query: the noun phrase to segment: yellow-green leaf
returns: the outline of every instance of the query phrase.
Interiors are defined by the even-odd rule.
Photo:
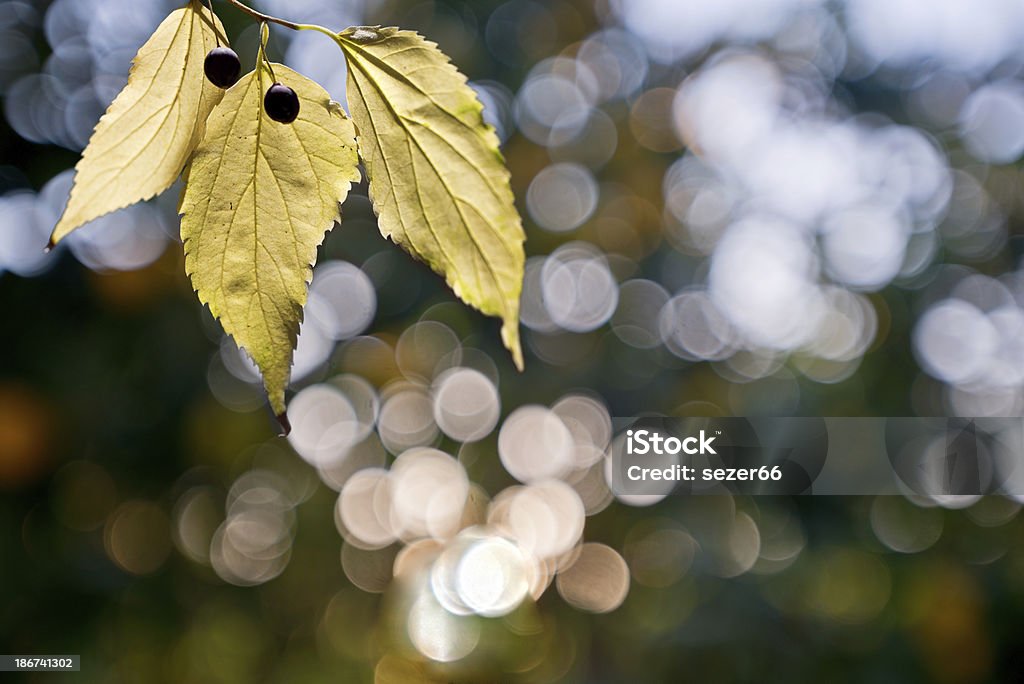
[[[319,85],[282,65],[273,64],[274,73],[281,82],[295,90],[300,100],[300,115],[291,125],[272,121],[263,110],[263,97],[272,82],[264,67],[241,78],[210,116],[205,136],[185,171],[185,188],[179,206],[186,270],[200,299],[221,322],[226,332],[248,353],[260,369],[272,408],[279,417],[285,413],[284,394],[288,382],[291,361],[318,247],[333,224],[340,219],[339,203],[345,199],[351,183],[359,179],[354,126],[341,109]]]
[[[359,148],[369,177],[371,197],[378,215],[381,232],[441,273],[459,298],[487,314],[502,317],[502,338],[518,367],[523,367],[519,335],[519,303],[524,267],[523,232],[496,134],[482,119],[482,106],[463,76],[435,46],[415,33],[391,28],[363,27],[347,29],[336,37],[348,63],[348,103],[358,130]]]
[[[217,39],[213,24],[223,40],[224,30],[217,18],[197,0],[191,0],[187,6],[170,14],[141,48],[134,59],[127,85],[115,99],[97,125],[78,165],[68,204],[51,237],[53,245],[78,227],[103,215],[160,194],[174,183],[203,135],[207,117],[224,93],[205,78],[203,65],[206,54],[216,45]]]

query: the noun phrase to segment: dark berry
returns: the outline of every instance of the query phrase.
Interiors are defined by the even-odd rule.
[[[204,61],[204,71],[209,81],[218,87],[224,89],[230,88],[238,81],[241,71],[241,65],[237,54],[231,49],[227,47],[216,47],[209,52]]]
[[[280,83],[274,83],[268,90],[264,99],[264,108],[269,117],[276,121],[287,124],[291,123],[297,118],[300,108],[300,103],[295,91],[291,88]]]

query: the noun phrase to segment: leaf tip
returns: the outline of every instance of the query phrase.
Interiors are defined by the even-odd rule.
[[[516,369],[520,372],[524,371],[525,365],[522,351],[518,325],[518,320],[507,321],[503,324],[501,333],[502,341],[511,354]]]
[[[280,436],[285,437],[289,435],[291,431],[291,425],[286,413],[285,412],[277,413],[275,417],[278,423],[280,432],[279,431]]]
[[[43,249],[43,254],[48,254],[56,247],[56,243],[52,236],[48,240],[47,244]]]

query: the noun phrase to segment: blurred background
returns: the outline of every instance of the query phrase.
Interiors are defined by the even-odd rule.
[[[253,368],[198,303],[184,274],[175,207],[179,189],[81,228],[48,256],[41,251],[66,199],[76,162],[98,117],[125,82],[131,56],[176,3],[163,0],[2,0],[0,12],[0,307],[0,651],[19,654],[82,654],[81,682],[662,681],[688,676],[705,681],[1011,681],[1024,673],[1024,527],[1016,499],[999,497],[614,497],[606,481],[612,415],[1020,416],[1024,399],[1024,277],[1020,269],[1024,220],[1024,6],[1017,0],[451,0],[252,0],[266,13],[338,28],[354,24],[398,24],[431,37],[469,77],[502,140],[528,237],[522,316],[528,367],[518,375],[498,340],[498,324],[461,306],[437,277],[379,236],[364,185],[355,188],[320,254],[293,369],[290,438],[277,437]],[[345,101],[342,54],[325,36],[273,28],[271,52]],[[256,26],[226,2],[213,3],[245,65],[255,60]]]

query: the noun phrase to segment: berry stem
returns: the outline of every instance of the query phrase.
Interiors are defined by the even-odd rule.
[[[221,47],[220,36],[220,32],[216,28],[216,19],[215,15],[213,11],[212,4],[207,9],[209,10],[210,18],[209,24],[214,28],[214,30],[216,41],[216,47]]]
[[[331,37],[337,36],[335,32],[321,26],[313,24],[301,24],[268,15],[260,12],[246,5],[238,0],[226,0],[232,5],[238,9],[263,22],[271,22],[292,30],[312,30],[320,32]]]
[[[202,7],[209,10],[209,18],[201,9],[198,13],[199,18],[214,32],[216,39],[216,43],[218,47],[221,45],[221,40],[223,39],[226,46],[228,42],[226,35],[224,36],[214,20],[215,15],[211,6],[200,3]]]
[[[266,49],[269,38],[269,28],[267,22],[263,21],[260,27],[260,45],[257,58],[257,70],[265,68],[269,73],[273,82],[277,81],[272,65],[266,54]],[[262,91],[262,71],[259,71],[260,85]]]

